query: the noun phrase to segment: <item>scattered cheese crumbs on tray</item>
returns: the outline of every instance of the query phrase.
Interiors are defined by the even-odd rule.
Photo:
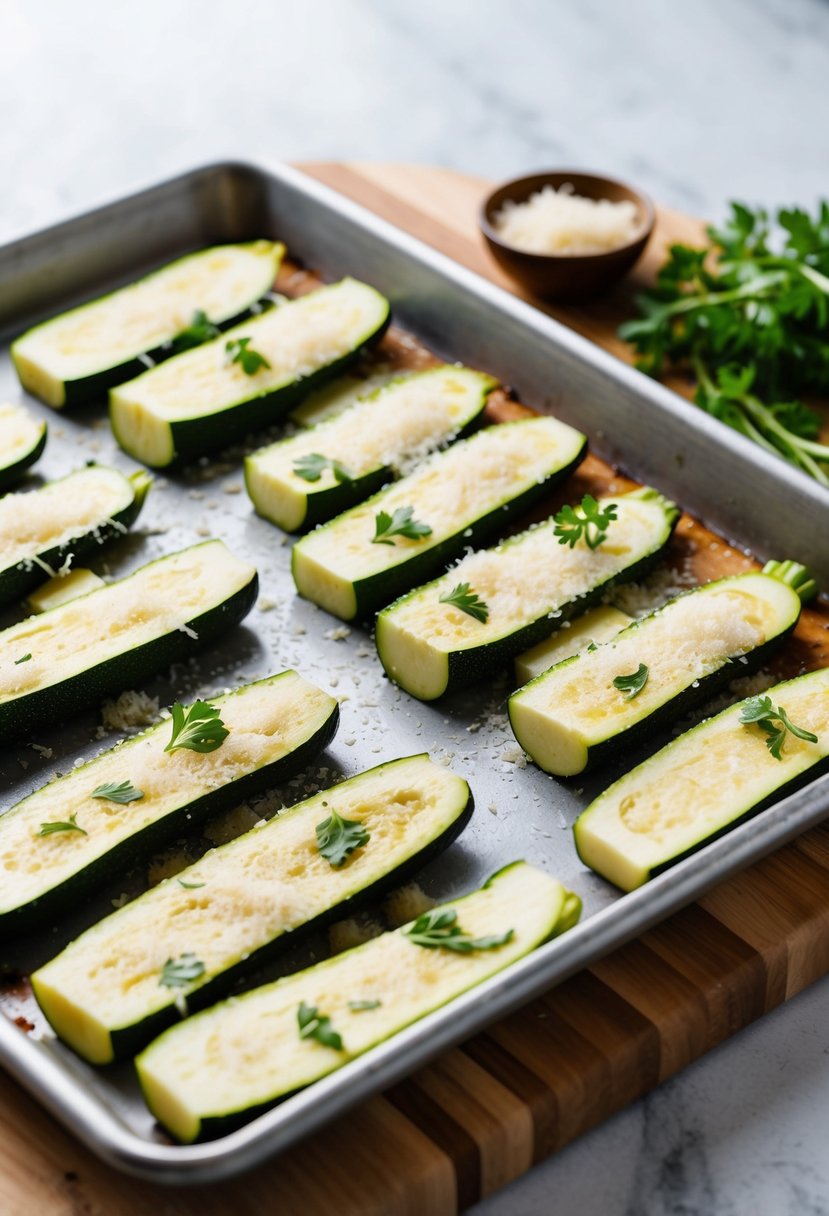
[[[339,641],[344,640],[349,637],[351,633],[351,629],[346,626],[339,626],[323,632],[323,637],[328,640],[335,641]]]
[[[638,235],[637,207],[629,200],[592,199],[577,195],[571,183],[564,183],[558,189],[548,184],[523,202],[506,201],[493,220],[496,231],[503,240],[516,248],[539,254],[578,255],[602,253],[628,244]]]
[[[224,844],[252,829],[260,819],[261,815],[259,811],[254,811],[248,804],[242,804],[229,811],[215,817],[207,822],[204,828],[204,835],[214,845]]]
[[[102,710],[102,724],[108,730],[135,731],[154,723],[159,717],[159,698],[154,698],[141,691],[130,690],[123,693],[114,701],[105,700]]]

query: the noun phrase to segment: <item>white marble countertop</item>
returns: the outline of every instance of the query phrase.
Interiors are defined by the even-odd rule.
[[[0,91],[0,239],[8,238],[199,162],[227,156],[261,155],[284,159],[373,159],[437,163],[494,178],[542,167],[579,166],[626,176],[666,203],[712,217],[722,216],[726,199],[811,205],[827,188],[829,137],[829,6],[822,0],[700,0],[682,7],[657,0],[628,0],[624,5],[587,0],[312,0],[237,7],[208,0],[147,0],[134,7],[96,0],[0,0],[3,58]],[[829,1040],[825,1012],[829,981],[824,981],[475,1210],[482,1216],[818,1216],[829,1212],[825,1114],[829,1090]]]

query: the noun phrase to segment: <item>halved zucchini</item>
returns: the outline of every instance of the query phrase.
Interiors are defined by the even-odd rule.
[[[288,531],[299,531],[329,519],[353,504],[367,498],[409,465],[464,433],[477,420],[497,382],[485,374],[462,367],[447,365],[398,379],[325,422],[255,452],[244,462],[247,491],[258,513]]]
[[[0,493],[5,493],[42,454],[47,440],[47,423],[37,421],[21,406],[14,404],[0,404]]]
[[[380,338],[390,319],[388,300],[366,284],[347,278],[269,310],[193,350],[180,354],[110,392],[110,418],[115,439],[127,453],[155,468],[189,460],[229,444],[276,421],[318,383],[332,376],[355,359],[364,347]],[[228,343],[245,343],[245,351],[228,351]],[[254,360],[250,372],[243,367],[245,352]]]
[[[739,672],[745,674],[757,668],[796,626],[802,603],[794,590],[773,576],[751,573],[718,580],[682,594],[654,612],[634,622],[608,642],[563,661],[511,695],[509,702],[510,724],[519,743],[543,770],[558,776],[572,776],[607,759],[613,753],[636,742],[701,703],[737,675],[732,662],[741,657]],[[644,682],[638,691],[613,684],[643,670]]]
[[[562,628],[550,637],[518,655],[515,660],[515,674],[518,684],[524,685],[558,663],[594,645],[607,641],[631,623],[631,616],[610,605],[601,605],[591,609],[569,623],[569,628]]]
[[[257,569],[235,557],[220,540],[209,540],[149,563],[127,577],[0,631],[0,735],[18,736],[43,723],[60,720],[114,693],[138,684],[169,663],[185,658],[239,622],[251,610],[257,594]]]
[[[186,256],[125,287],[62,314],[25,332],[12,346],[10,354],[23,387],[54,408],[78,404],[104,395],[107,388],[135,376],[146,366],[145,358],[159,359],[170,353],[173,341],[192,326],[196,312],[203,312],[214,325],[223,325],[241,317],[272,288],[284,251],[282,244],[261,240],[245,244],[217,246]]]
[[[383,610],[377,618],[376,639],[378,654],[388,675],[413,696],[429,701],[487,675],[605,593],[616,582],[630,580],[651,567],[670,539],[679,511],[654,490],[644,488],[607,500],[617,504],[618,514],[603,544],[593,550],[582,542],[572,548],[559,544],[552,519],[502,543],[496,548],[470,554],[439,579],[418,588]],[[473,615],[445,598],[460,584],[483,604]]]
[[[78,567],[65,575],[56,575],[49,579],[40,587],[26,598],[25,605],[30,612],[38,614],[59,606],[99,588],[105,586],[105,580],[101,578],[90,569]]]
[[[413,472],[300,540],[293,548],[292,573],[299,593],[345,621],[364,616],[441,569],[468,544],[487,538],[544,495],[578,465],[586,452],[586,439],[580,432],[550,417],[534,417],[487,428],[428,459]],[[382,514],[392,523],[397,513],[407,513],[429,533],[412,539],[401,533],[376,540]]]
[[[472,801],[467,782],[420,754],[381,765],[310,798],[233,841],[214,850],[173,879],[168,879],[90,929],[31,977],[34,990],[43,1011],[58,1035],[89,1061],[102,1064],[133,1053],[178,1017],[182,996],[193,1009],[211,1004],[232,982],[284,943],[293,931],[321,923],[403,875],[454,839],[471,815]],[[335,813],[363,830],[340,865],[325,859],[316,830]],[[193,977],[177,986],[162,985],[165,962],[186,956],[197,959]]]
[[[586,808],[574,825],[576,849],[584,863],[623,890],[630,891],[791,790],[818,775],[829,757],[829,667],[771,687],[766,692],[775,709],[783,708],[797,727],[819,736],[814,743],[786,732],[779,760],[769,751],[770,736],[757,724],[739,721],[747,701],[739,702],[683,734],[613,784]]]
[[[512,930],[509,940],[494,948],[459,952],[419,945],[408,935],[410,924],[306,969],[222,1003],[170,1029],[147,1048],[135,1062],[147,1106],[163,1126],[181,1142],[211,1138],[253,1118],[283,1098],[329,1074],[500,971],[577,923],[581,902],[552,877],[520,861],[500,870],[480,889],[444,907],[455,911],[459,928],[474,938],[496,937]],[[341,1038],[341,1046],[323,1044],[310,1035],[300,1037],[299,1010],[301,1005],[330,1020],[330,1029]]]
[[[94,551],[114,536],[126,533],[138,517],[153,479],[142,471],[126,476],[114,468],[92,465],[34,490],[7,495],[0,499],[0,606],[22,598],[34,587],[56,574],[61,567]]]
[[[111,875],[185,831],[196,830],[201,822],[293,774],[327,745],[337,729],[338,707],[335,699],[290,670],[211,699],[229,733],[219,749],[203,754],[184,749],[164,751],[171,735],[171,721],[165,720],[36,791],[0,816],[0,871],[5,874],[0,897],[0,935],[25,933],[92,891],[101,874]],[[143,796],[125,804],[91,796],[97,788],[127,782]],[[41,825],[56,822],[75,822],[81,830],[40,835]]]

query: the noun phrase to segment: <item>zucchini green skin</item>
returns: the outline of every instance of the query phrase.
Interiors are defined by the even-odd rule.
[[[32,447],[22,456],[10,464],[0,465],[0,494],[5,493],[20,480],[24,473],[39,460],[45,448],[48,435],[47,423],[43,423],[39,437]]]
[[[290,1097],[298,1088],[279,1087],[269,1099],[250,1102],[244,1098],[244,1082],[240,1082],[238,1107],[218,1113],[200,1113],[194,1130],[195,1134],[184,1137],[187,1142],[203,1142],[227,1134]],[[248,1001],[256,1001],[278,990],[278,986],[308,980],[308,986],[313,987],[315,975],[333,970],[335,978],[328,978],[327,983],[336,987],[342,983],[339,976],[348,964],[356,965],[360,955],[369,952],[382,942],[403,935],[399,929],[342,954],[313,965],[305,970],[244,994],[236,999],[236,1008]],[[581,900],[571,892],[563,890],[556,910],[544,908],[549,918],[535,929],[511,962],[516,961],[547,942],[563,934],[577,923],[581,910]],[[354,1054],[359,1056],[466,992],[489,976],[483,976],[478,980],[473,979],[454,985],[448,995],[435,996],[432,1006],[404,1010],[392,1029]],[[524,878],[524,873],[533,869],[519,861],[506,866],[490,877],[480,890],[452,901],[446,906],[457,910],[460,917],[464,916],[464,905],[482,893]],[[159,1044],[156,1040],[135,1061],[139,1079],[150,1109],[158,1116],[160,1112],[154,1108],[152,1100],[152,1083],[147,1084],[153,1053]],[[321,1059],[317,1074],[307,1079],[304,1088],[334,1071],[352,1057],[339,1058],[333,1054]],[[180,1039],[197,1023],[189,1021],[172,1028],[168,1033]],[[491,970],[490,975],[503,971],[511,963],[506,961]],[[213,1010],[203,1016],[213,1017]],[[220,1006],[215,1013],[223,1012]]]
[[[56,921],[65,912],[72,911],[99,889],[101,882],[147,858],[176,839],[185,831],[190,834],[211,818],[277,785],[298,773],[327,747],[336,733],[339,722],[339,707],[335,704],[327,721],[297,748],[281,758],[185,804],[150,825],[139,834],[129,837],[54,888],[32,901],[0,914],[0,940],[15,938]]]
[[[702,760],[695,775],[705,777],[705,758],[710,757],[720,728],[739,715],[744,701],[732,705],[679,736],[613,783],[582,812],[573,826],[575,849],[584,864],[624,891],[633,890],[690,856],[795,791],[812,782],[829,770],[829,740],[816,724],[812,727],[819,737],[803,769],[787,772],[783,762],[793,742],[789,735],[783,747],[783,761],[771,761],[766,771],[768,776],[759,797],[727,788],[719,824],[710,830],[700,827],[698,838],[684,848],[666,841],[661,849],[661,856],[647,864],[626,858],[627,871],[623,879],[620,872],[608,873],[604,864],[597,863],[591,821],[601,814],[604,804],[618,797],[618,790],[641,776],[646,783],[648,772],[669,761],[676,776],[678,796],[682,786],[682,755],[690,746]],[[829,668],[812,671],[768,689],[767,694],[775,704],[791,709],[791,689],[814,683],[824,699],[829,691]],[[760,772],[756,745],[750,753],[747,749],[746,763]],[[792,715],[797,725],[809,727],[809,722],[798,709]],[[742,727],[747,731],[757,731],[761,747],[766,747],[758,727]],[[745,740],[755,746],[758,741],[745,734]]]
[[[439,696],[450,694],[492,675],[510,663],[517,655],[549,637],[551,632],[550,612],[546,611],[539,618],[512,632],[477,647],[467,647],[447,652],[448,671],[446,684]],[[556,606],[556,626],[558,627],[597,603],[612,587],[644,576],[656,565],[672,537],[680,512],[671,504],[666,503],[664,537],[656,547],[639,561],[605,580],[577,599]],[[390,678],[395,679],[384,657],[384,622],[394,611],[397,606],[411,597],[419,595],[432,584],[427,584],[398,599],[378,614],[375,637],[379,658]]]
[[[303,533],[330,520],[337,515],[377,493],[389,482],[399,476],[392,465],[380,465],[362,474],[341,482],[335,482],[326,489],[305,495],[305,516],[297,527],[285,530]],[[482,377],[480,398],[476,412],[461,425],[453,435],[451,443],[468,437],[479,427],[488,396],[497,386],[497,380]],[[257,512],[265,518],[270,518],[257,504],[252,484],[257,452],[245,459],[245,481],[247,492]],[[409,375],[395,379],[358,401],[368,400],[382,396],[400,384],[405,385],[413,378]],[[427,376],[434,373],[432,369],[414,375]],[[442,444],[435,443],[435,450],[449,445],[448,441]],[[305,434],[313,434],[315,427],[306,429]]]
[[[129,454],[156,468],[176,468],[209,453],[223,449],[255,432],[262,431],[282,419],[310,393],[341,374],[357,360],[363,351],[380,341],[391,322],[390,306],[386,300],[385,311],[375,327],[364,332],[355,346],[333,362],[297,379],[269,390],[257,389],[252,381],[250,394],[235,401],[229,402],[193,418],[164,420],[170,443],[169,460],[148,462],[141,453],[133,449],[119,422],[119,394],[128,390],[130,382],[121,382],[110,392],[109,405],[110,424],[116,441]]]
[[[612,736],[589,746],[586,765],[579,772],[570,775],[577,777],[615,759],[630,749],[638,746],[702,705],[730,684],[738,675],[746,676],[757,672],[795,630],[799,617],[799,603],[793,593],[793,617],[782,625],[779,632],[754,649],[744,654],[737,670],[732,663],[727,662],[678,692],[663,704],[638,722],[634,722]],[[515,703],[524,690],[519,688],[508,700],[508,714],[511,727],[519,743],[523,746],[515,720]],[[635,631],[657,613],[651,613],[633,623],[623,632]],[[696,588],[685,592],[678,599],[698,593],[704,588]],[[581,656],[577,655],[563,661],[559,666],[576,662]],[[533,762],[546,771],[537,759],[533,756]],[[536,678],[542,682],[547,672]],[[715,582],[726,582],[731,580],[723,579]]]
[[[380,877],[357,894],[340,902],[305,924],[290,931],[263,946],[187,996],[187,1009],[193,1013],[207,1008],[226,996],[237,983],[242,981],[256,970],[313,933],[351,914],[405,882],[453,843],[468,823],[474,808],[472,792],[460,815],[446,831],[395,870]],[[180,1021],[180,1015],[173,1005],[155,1013],[136,1026],[113,1031],[111,1037],[115,1061],[132,1058],[152,1040],[169,1027]]]
[[[64,397],[63,402],[55,408],[71,408],[97,401],[105,401],[110,388],[134,378],[147,370],[146,358],[157,364],[173,356],[173,343],[178,335],[172,334],[167,342],[142,352],[135,357],[75,379],[62,381]],[[254,307],[273,284],[281,261],[284,246],[274,244],[273,271],[270,282],[249,304],[229,317],[215,319],[213,323],[222,331],[249,318]],[[136,281],[140,283],[151,279],[158,274],[201,254],[209,255],[213,251],[211,247],[174,260]],[[25,337],[58,318],[51,318],[27,331],[11,345],[11,357],[19,376],[17,346]],[[117,289],[68,311],[79,312],[93,304],[117,295],[121,289]]]
[[[576,456],[542,481],[534,484],[519,495],[498,506],[468,525],[464,523],[457,531],[432,547],[412,554],[407,560],[377,574],[352,582],[357,608],[352,619],[357,620],[366,618],[443,569],[466,547],[482,546],[550,493],[553,488],[567,479],[583,460],[587,451],[586,438]],[[292,571],[296,584],[296,546],[292,552]],[[382,492],[374,497],[382,508]]]
[[[311,933],[343,917],[403,882],[452,843],[468,823],[474,809],[474,799],[467,783],[463,781],[464,791],[463,800],[457,803],[453,818],[440,834],[434,835],[418,848],[414,848],[402,864],[378,874],[350,896],[340,899],[306,922],[276,936],[187,993],[187,1008],[191,1013],[206,1008],[228,993],[238,981],[243,980],[259,967]],[[176,1004],[171,1003],[126,1026],[108,1029],[113,1061],[121,1060],[132,1056],[166,1028],[181,1020]],[[392,761],[367,771],[371,774],[400,762]],[[37,972],[33,978],[35,993],[39,998]],[[48,1019],[48,1002],[44,1000],[43,1007]],[[350,781],[355,782],[367,774],[359,774]],[[290,810],[296,811],[303,807],[301,803]]]
[[[254,572],[250,582],[223,602],[186,623],[199,637],[192,638],[178,629],[109,659],[62,681],[0,703],[0,737],[18,738],[37,728],[57,721],[98,704],[104,698],[143,683],[152,675],[202,649],[243,620],[254,606],[258,593],[258,575]]]
[[[139,516],[152,483],[152,478],[142,470],[127,478],[133,489],[133,500],[90,532],[83,533],[38,554],[39,560],[56,571],[71,554],[74,561],[80,561],[109,541],[129,530]],[[50,577],[47,572],[35,562],[28,565],[23,563],[0,570],[0,607],[19,601]]]

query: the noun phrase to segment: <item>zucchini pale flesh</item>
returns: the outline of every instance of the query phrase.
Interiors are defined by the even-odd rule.
[[[139,515],[152,480],[142,471],[128,477],[113,468],[93,465],[31,491],[9,494],[0,499],[0,606],[21,599],[32,589],[71,564],[87,556],[113,537],[126,533]]]
[[[57,1034],[94,1064],[133,1053],[178,1017],[181,996],[193,1010],[210,1004],[240,975],[261,960],[295,930],[319,924],[400,876],[454,839],[472,812],[468,783],[421,754],[384,764],[319,794],[209,854],[87,931],[31,978],[37,999]],[[361,844],[336,865],[320,851],[316,829],[334,813],[362,828]],[[194,956],[204,969],[195,978],[174,988],[161,984],[166,960]]]
[[[612,584],[634,578],[652,566],[670,539],[678,514],[676,507],[648,488],[612,498],[619,512],[604,543],[592,550],[582,541],[573,548],[559,544],[552,519],[490,549],[470,554],[440,578],[410,593],[379,613],[375,637],[378,653],[388,675],[413,696],[428,701],[488,675],[604,594]],[[446,598],[461,584],[483,604],[473,615]]]
[[[623,890],[631,890],[825,769],[829,751],[829,671],[828,667],[771,687],[766,693],[776,709],[782,707],[797,727],[817,735],[817,743],[786,733],[779,760],[769,750],[770,735],[758,724],[739,721],[747,702],[739,702],[683,734],[613,784],[587,807],[574,826],[576,848],[584,863]]]
[[[524,685],[558,663],[588,648],[609,640],[631,623],[631,616],[610,605],[601,605],[589,610],[546,639],[518,655],[515,660],[515,673],[518,684]]]
[[[404,927],[316,965],[213,1007],[164,1033],[135,1062],[146,1102],[157,1119],[181,1142],[213,1137],[245,1122],[293,1092],[323,1078],[531,952],[537,946],[569,929],[579,918],[580,901],[553,878],[520,861],[500,870],[480,889],[446,906],[456,912],[458,926],[475,940],[513,932],[508,941],[496,947],[462,953],[417,944]],[[317,1010],[341,1038],[341,1046],[328,1046],[309,1036],[300,1038],[298,1016],[300,1004]]]
[[[37,421],[21,406],[14,404],[0,404],[0,493],[4,493],[22,477],[23,473],[37,461],[44,450],[47,438],[47,423]]]
[[[191,327],[198,312],[204,313],[209,322],[221,326],[241,317],[272,288],[285,247],[262,240],[246,244],[217,246],[181,258],[130,285],[64,313],[27,331],[12,345],[11,354],[21,383],[28,391],[55,408],[78,404],[104,395],[107,388],[135,376],[146,366],[146,357],[157,359],[171,353],[174,341]]]
[[[257,595],[257,573],[253,566],[236,558],[220,540],[210,540],[151,562],[129,576],[0,631],[0,736],[18,736],[38,725],[63,719],[111,694],[138,685],[161,668],[201,648],[239,622],[250,611]]]
[[[113,875],[184,831],[194,830],[207,818],[294,774],[328,744],[336,729],[339,709],[332,697],[289,670],[211,700],[229,733],[219,749],[203,754],[184,749],[166,752],[172,725],[167,719],[38,790],[0,816],[0,868],[4,873],[0,902],[0,934],[21,933],[71,907],[81,896],[93,891],[100,875]],[[92,796],[94,790],[127,782],[142,796],[125,804]],[[41,824],[74,822],[83,830],[40,834]]]
[[[586,452],[586,439],[578,431],[550,417],[535,417],[489,427],[433,456],[407,476],[303,538],[293,547],[292,572],[299,593],[346,621],[369,614],[440,570],[469,544],[487,538],[544,495],[578,465]],[[376,540],[382,516],[392,523],[405,512],[428,532],[414,537],[399,533]]]
[[[558,664],[512,695],[509,702],[510,723],[519,743],[542,769],[559,776],[573,776],[637,741],[701,703],[729,681],[758,667],[795,627],[802,603],[794,590],[774,577],[758,573],[722,579],[678,596],[663,607],[633,623],[609,641]],[[623,684],[625,679],[643,668],[645,679],[638,692]]]
[[[88,568],[78,567],[66,574],[52,576],[26,598],[25,605],[29,612],[34,613],[44,612],[105,586],[105,580]]]
[[[389,302],[374,289],[353,279],[345,279],[265,312],[225,332],[220,337],[170,359],[110,392],[110,418],[115,439],[128,454],[155,468],[192,459],[229,444],[278,420],[317,384],[333,376],[355,359],[364,347],[380,338],[390,319]]]
[[[257,512],[290,532],[305,529],[327,520],[380,489],[397,472],[461,435],[480,415],[496,382],[491,377],[462,367],[448,366],[426,370],[394,381],[333,418],[248,456],[245,466],[246,487]]]

